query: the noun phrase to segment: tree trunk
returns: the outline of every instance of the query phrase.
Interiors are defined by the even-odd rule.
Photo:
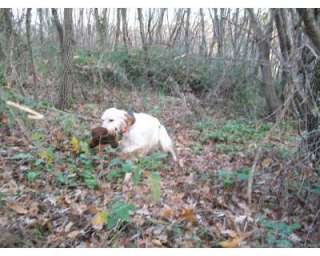
[[[123,41],[126,48],[130,47],[131,45],[130,39],[129,36],[127,20],[127,9],[125,8],[121,8],[122,24],[122,31]]]
[[[52,8],[51,11],[52,11],[53,19],[53,23],[54,23],[57,30],[59,40],[60,50],[60,57],[63,63],[64,49],[63,45],[64,39],[63,28],[59,20],[58,13],[56,8]]]
[[[314,10],[310,9],[297,9],[297,11],[300,17],[303,21],[304,25],[304,31],[307,35],[310,40],[313,44],[318,55],[320,55],[320,30],[318,26],[320,25],[316,24],[316,19],[313,13],[311,12]]]
[[[205,22],[204,13],[202,8],[200,8],[200,14],[201,30],[201,41],[199,50],[199,54],[204,57],[207,56],[207,48],[206,37],[205,26]]]
[[[70,107],[71,103],[72,95],[71,91],[72,85],[72,72],[73,50],[73,40],[72,36],[73,34],[73,30],[72,9],[70,8],[64,8],[64,25],[63,48],[63,71],[62,80],[60,84],[59,93],[59,98],[57,107],[63,110]]]
[[[159,19],[156,30],[156,42],[159,44],[161,44],[163,39],[162,36],[162,30],[164,18],[165,13],[167,9],[165,8],[161,8],[160,11]]]
[[[27,44],[29,56],[29,71],[30,69],[29,75],[31,75],[33,80],[33,84],[34,88],[35,96],[37,99],[37,80],[34,63],[33,56],[31,41],[31,13],[32,9],[30,8],[27,9],[26,18],[26,30]]]
[[[83,25],[84,9],[82,8],[80,8],[79,13],[79,15],[77,23],[77,29],[75,35],[76,33],[76,38],[78,43],[80,47],[83,47],[84,43],[83,45],[83,38],[84,36]]]
[[[121,12],[120,8],[117,8],[116,13],[116,26],[115,39],[115,43],[114,48],[117,49],[118,47],[119,41],[121,30],[120,28],[121,24],[121,16],[120,12]]]
[[[190,46],[190,40],[189,36],[190,30],[190,19],[191,9],[189,8],[187,8],[186,13],[187,14],[186,18],[185,35],[184,41],[185,43],[185,51],[187,55],[189,54]]]
[[[147,27],[148,34],[147,32],[148,38],[147,36],[148,40],[148,45],[152,45],[154,40],[153,36],[154,34],[154,26],[152,26],[152,22],[154,18],[154,11],[155,13],[154,9],[149,8],[148,11],[149,11]]]
[[[39,19],[39,32],[40,42],[42,46],[43,44],[44,37],[43,30],[43,11],[40,7],[38,10],[37,8]]]
[[[291,61],[289,61],[292,46],[291,45],[291,41],[289,37],[288,30],[287,18],[287,14],[285,9],[274,9],[271,11],[273,11],[275,22],[278,34],[279,40],[280,49],[282,57],[281,65],[282,67],[281,83],[284,89],[284,93],[289,90],[288,89],[288,84],[292,84],[292,79],[293,81],[292,75],[289,71],[294,69],[290,69]]]
[[[259,59],[262,76],[262,79],[265,97],[270,114],[274,117],[274,116],[279,109],[281,103],[276,93],[273,83],[271,67],[270,56],[271,45],[273,25],[273,20],[271,16],[266,28],[264,33],[258,22],[258,21],[252,9],[247,9],[250,19],[252,28],[255,33],[255,40],[258,46],[259,52]]]
[[[95,8],[94,10],[94,14],[96,26],[97,36],[97,43],[100,50],[102,50],[105,48],[106,38],[106,13],[107,9],[104,8],[103,10],[102,17],[99,17],[98,8]]]
[[[0,9],[0,13],[2,18],[1,22],[2,21],[4,25],[4,33],[5,39],[4,48],[5,52],[3,52],[5,60],[5,68],[4,73],[6,81],[8,87],[10,87],[16,83],[18,79],[17,74],[20,70],[17,70],[17,66],[14,62],[15,59],[17,59],[18,53],[17,53],[19,48],[17,47],[18,37],[18,36],[15,31],[13,24],[13,17],[12,10],[9,8],[2,8],[4,9]],[[21,82],[19,88],[20,89],[21,89],[22,94],[25,95],[21,85]]]
[[[145,35],[143,18],[142,9],[140,8],[138,8],[138,16],[140,31],[141,40],[144,54],[144,66],[145,64],[144,72],[145,80],[150,84],[148,85],[152,84],[152,81],[149,80],[149,71],[148,73],[149,65],[148,47],[146,40],[146,36]]]
[[[176,20],[175,25],[170,34],[169,39],[169,46],[173,48],[175,46],[177,39],[180,35],[182,26],[183,26],[185,13],[184,10],[181,9],[180,8],[176,14]]]
[[[219,9],[215,8],[212,10],[214,11],[214,15],[212,15],[211,11],[209,8],[209,12],[212,20],[215,37],[217,42],[218,50],[217,54],[220,58],[221,57],[223,56],[224,48],[224,13],[225,11],[222,7],[220,10],[220,15],[218,14],[218,10]]]

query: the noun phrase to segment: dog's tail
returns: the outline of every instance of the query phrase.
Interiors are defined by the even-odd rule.
[[[174,161],[177,161],[177,158],[174,149],[173,143],[167,132],[166,128],[162,125],[160,125],[159,136],[160,143],[162,150],[166,152],[170,152],[172,156]]]

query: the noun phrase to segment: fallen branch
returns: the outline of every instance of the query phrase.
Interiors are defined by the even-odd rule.
[[[7,105],[12,106],[18,109],[29,113],[28,117],[29,119],[33,119],[37,120],[45,118],[44,117],[44,116],[38,112],[35,111],[30,108],[19,104],[11,101],[6,101]]]

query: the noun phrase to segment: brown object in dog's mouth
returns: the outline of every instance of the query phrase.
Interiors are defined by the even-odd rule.
[[[119,142],[116,135],[110,134],[108,133],[107,129],[106,129],[102,127],[97,127],[93,129],[92,129],[91,133],[92,135],[92,139],[89,145],[91,149],[99,145],[104,144],[102,145],[109,144],[114,148],[118,147],[119,143]]]

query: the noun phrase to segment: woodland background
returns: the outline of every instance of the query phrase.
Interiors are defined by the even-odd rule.
[[[319,119],[320,65],[318,60],[320,51],[320,9],[76,9],[29,9],[0,9],[0,246],[5,247],[318,247],[320,239]],[[174,139],[179,160],[178,165],[171,164],[171,158],[160,152],[155,152],[135,162],[121,160],[117,156],[117,150],[107,146],[100,151],[89,149],[90,129],[99,124],[102,111],[111,106],[151,114],[159,118]],[[7,100],[19,103],[43,114],[45,118],[38,120],[30,119],[25,112],[8,105]]]

